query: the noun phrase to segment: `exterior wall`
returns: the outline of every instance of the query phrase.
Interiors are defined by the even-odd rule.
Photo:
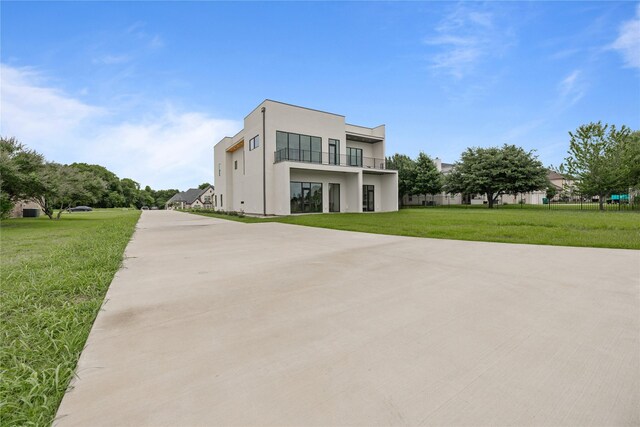
[[[356,212],[361,211],[362,198],[361,189],[363,168],[302,163],[285,161],[275,164],[276,132],[281,131],[320,137],[322,141],[322,153],[329,152],[329,139],[338,139],[340,155],[345,156],[347,147],[346,134],[347,129],[360,134],[384,139],[384,126],[368,128],[345,124],[344,116],[266,100],[245,117],[243,130],[233,137],[225,137],[214,147],[214,184],[216,189],[217,203],[215,208],[219,210],[241,210],[250,214],[263,214],[263,154],[265,155],[266,197],[266,215],[290,215],[290,169],[295,169],[298,177],[311,176],[321,176],[323,185],[323,197],[327,202],[322,204],[328,210],[328,186],[329,182],[341,184],[341,207],[349,205],[349,211]],[[372,144],[349,141],[349,147],[363,148],[363,156],[384,159],[384,141]],[[258,135],[260,136],[260,147],[249,151],[249,140]],[[360,182],[359,198],[354,191],[343,193],[347,186],[357,187],[356,182]],[[245,146],[231,153],[226,151],[243,139]],[[389,179],[397,181],[397,173],[388,170]],[[334,175],[322,175],[332,168],[337,168]],[[265,110],[265,135],[263,135],[263,106]],[[387,186],[388,191],[394,191],[393,198],[397,197],[397,184],[395,190]],[[238,159],[238,170],[234,169],[234,163]],[[218,164],[221,164],[222,172],[218,173]],[[317,171],[318,175],[303,171]],[[391,210],[397,210],[397,204]],[[380,205],[388,207],[387,203]]]
[[[19,218],[23,217],[23,209],[40,209],[41,213],[42,213],[41,207],[35,202],[31,200],[22,200],[17,202],[16,202],[13,208],[9,214],[9,218]]]
[[[213,188],[209,187],[201,195],[199,199],[202,204],[203,208],[210,209],[213,207],[213,203],[214,195],[215,193]],[[210,202],[208,204],[207,202],[207,198],[209,198]]]
[[[362,178],[362,185],[374,185],[374,208],[375,212],[390,211],[397,210],[397,192],[393,193],[392,189],[397,187],[397,174],[373,174],[363,173]],[[363,200],[361,196],[359,200]]]

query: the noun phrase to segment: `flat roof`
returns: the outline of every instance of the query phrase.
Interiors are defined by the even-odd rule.
[[[266,102],[271,102],[292,107],[299,108],[322,113],[336,116],[345,118],[344,117],[346,116],[338,114],[329,112],[327,112],[322,110],[314,109],[297,105],[283,102],[270,99],[266,99],[263,101],[248,114],[244,117],[246,118],[250,115],[263,104]]]

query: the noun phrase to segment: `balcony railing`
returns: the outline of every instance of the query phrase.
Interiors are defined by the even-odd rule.
[[[347,166],[375,169],[385,169],[385,158],[375,158],[352,155],[336,155],[333,153],[314,151],[290,149],[284,148],[274,152],[274,163],[278,163],[284,161],[291,161],[315,164]]]

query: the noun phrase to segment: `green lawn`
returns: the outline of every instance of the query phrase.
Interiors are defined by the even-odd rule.
[[[124,250],[131,237],[141,212],[134,210],[125,211],[113,209],[84,213],[64,213],[60,221],[52,221],[45,217],[4,220],[0,223],[0,288],[1,292],[0,321],[0,368],[0,426],[26,425],[47,426],[51,424],[107,289],[116,271],[120,267]]]
[[[640,249],[640,212],[607,212],[505,208],[490,210],[483,207],[443,207],[441,208],[403,209],[398,212],[354,214],[324,214],[302,215],[264,219],[231,217],[226,215],[204,214],[217,217],[247,222],[257,222],[272,221],[308,226],[382,234],[463,240],[550,245]]]

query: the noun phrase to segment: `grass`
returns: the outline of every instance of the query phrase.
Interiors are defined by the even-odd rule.
[[[4,220],[0,224],[0,289],[1,293],[0,320],[0,368],[0,426],[22,425],[47,426],[51,423],[74,370],[79,356],[111,280],[121,264],[124,250],[131,237],[140,213],[134,210],[125,211],[113,209],[82,213],[63,214],[61,221],[52,221],[45,217]]]
[[[460,208],[451,206],[441,208],[403,209],[397,212],[359,214],[355,213],[300,215],[265,219],[245,217],[236,217],[207,213],[200,213],[204,215],[244,222],[277,222],[324,228],[382,234],[462,240],[566,246],[640,249],[640,212],[608,212],[503,208],[491,210],[483,207],[468,207]]]

